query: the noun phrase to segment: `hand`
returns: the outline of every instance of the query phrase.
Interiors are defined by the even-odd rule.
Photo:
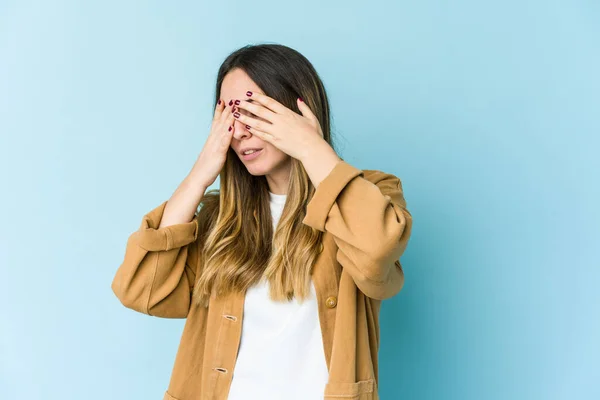
[[[231,110],[237,106],[231,101],[232,106],[228,106],[222,99],[216,106],[209,135],[191,173],[193,175],[206,187],[210,186],[214,182],[224,166],[228,150],[230,146],[233,134],[233,124],[234,118]]]
[[[297,99],[298,107],[302,115],[298,114],[265,94],[247,91],[247,95],[251,99],[239,100],[238,108],[243,109],[264,120],[264,121],[236,112],[232,115],[246,125],[246,129],[260,138],[272,144],[285,153],[296,159],[303,160],[310,154],[312,150],[320,146],[330,146],[323,138],[323,133],[317,118],[310,109],[301,99]]]

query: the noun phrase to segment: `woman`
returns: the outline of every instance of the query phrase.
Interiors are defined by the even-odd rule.
[[[165,400],[225,399],[379,399],[377,394],[380,303],[401,291],[404,280],[400,259],[410,236],[412,219],[403,197],[401,183],[396,176],[376,170],[360,170],[343,161],[333,149],[330,135],[329,106],[324,86],[310,62],[298,52],[282,45],[264,44],[244,47],[229,55],[219,69],[216,85],[215,111],[210,134],[191,171],[168,200],[144,216],[140,228],[129,237],[123,262],[112,282],[113,291],[126,307],[157,317],[187,318]],[[220,174],[220,190],[205,192]]]

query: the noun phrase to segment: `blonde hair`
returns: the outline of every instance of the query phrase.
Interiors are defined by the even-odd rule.
[[[225,164],[220,174],[220,189],[207,192],[200,203],[197,215],[200,229],[199,241],[199,275],[194,286],[193,297],[197,304],[208,305],[209,296],[226,295],[235,291],[243,292],[264,278],[269,282],[271,299],[278,301],[286,301],[295,297],[303,301],[309,293],[312,267],[318,255],[323,233],[301,222],[306,214],[306,206],[316,191],[302,163],[292,157],[286,203],[274,233],[269,201],[268,185],[265,176],[254,176],[250,174],[233,150],[229,149]],[[296,99],[300,96],[318,118],[326,142],[331,143],[329,106],[324,86],[310,62],[297,51],[285,46],[274,44],[264,44],[243,47],[230,55],[220,67],[217,81],[215,103],[219,97],[221,84],[226,74],[235,68],[242,68],[255,83],[269,96],[298,113]]]

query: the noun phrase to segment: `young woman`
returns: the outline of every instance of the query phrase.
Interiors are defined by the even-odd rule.
[[[170,198],[144,216],[140,228],[129,236],[123,261],[114,278],[111,288],[124,306],[156,317],[187,318],[165,400],[230,399],[258,400],[377,399],[380,302],[399,293],[405,280],[399,259],[408,244],[413,219],[406,208],[400,180],[396,176],[376,170],[361,170],[345,162],[331,146],[329,105],[324,86],[310,62],[298,52],[282,45],[262,44],[239,48],[222,63],[217,76],[214,118],[209,136],[192,169]],[[220,175],[220,189],[204,192]]]

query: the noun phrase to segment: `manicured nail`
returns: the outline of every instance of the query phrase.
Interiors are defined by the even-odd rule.
[[[246,128],[248,129],[252,128],[248,125],[246,125]]]
[[[218,102],[219,106],[221,104],[221,100],[219,98]]]
[[[303,100],[300,96],[299,98],[300,102],[303,102]]]
[[[232,112],[233,114],[236,110],[236,107],[234,107],[236,106],[232,107]]]
[[[233,100],[230,100],[229,105],[230,107],[233,103]]]
[[[231,125],[230,127],[229,125],[228,131],[231,131],[232,129]]]
[[[237,105],[241,104],[240,103],[240,100],[236,100],[235,103]]]
[[[240,114],[239,112],[234,112],[234,117],[239,118]]]
[[[246,94],[248,97],[252,96],[252,92],[251,91],[247,91]]]

